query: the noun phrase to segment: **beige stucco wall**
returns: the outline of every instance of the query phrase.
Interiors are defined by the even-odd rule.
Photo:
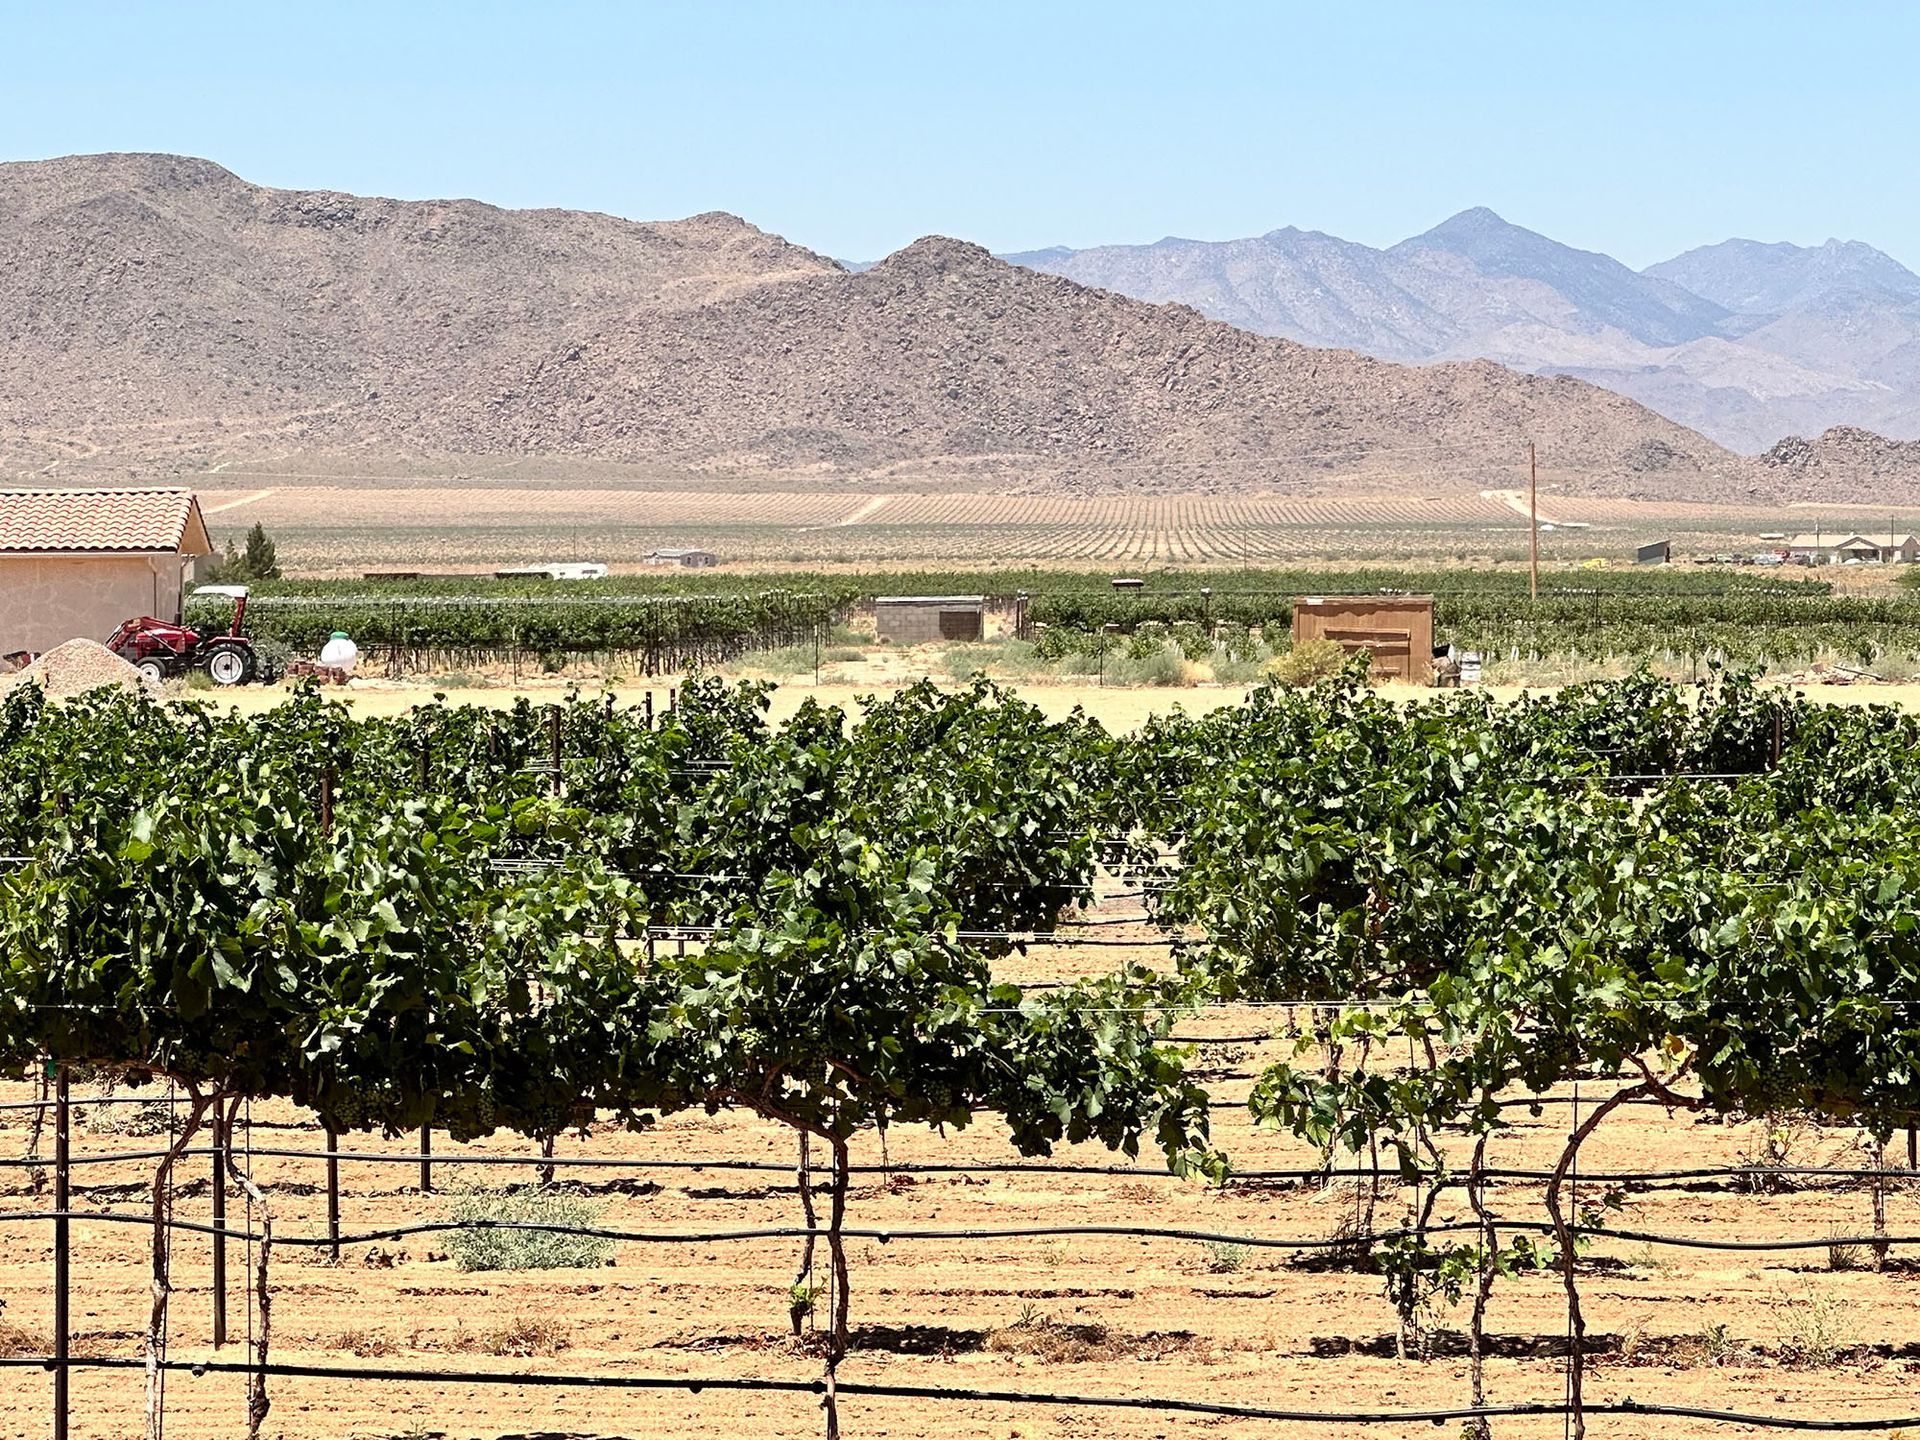
[[[40,556],[0,556],[0,654],[21,650],[44,651],[78,635],[104,642],[121,620],[149,614],[169,621],[179,616],[182,584],[182,559],[169,555]]]

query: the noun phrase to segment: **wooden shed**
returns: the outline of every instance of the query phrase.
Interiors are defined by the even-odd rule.
[[[876,634],[880,640],[905,644],[915,644],[942,641],[979,641],[983,636],[985,596],[882,596],[875,599]]]
[[[1421,685],[1433,684],[1434,599],[1430,596],[1342,596],[1304,597],[1294,602],[1292,632],[1294,644],[1313,639],[1334,640],[1352,654],[1364,650],[1370,654],[1370,674],[1376,679],[1395,679]]]

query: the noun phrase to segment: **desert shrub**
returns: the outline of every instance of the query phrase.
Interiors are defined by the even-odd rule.
[[[1163,643],[1144,657],[1131,654],[1109,656],[1104,670],[1107,683],[1121,685],[1177,686],[1191,682],[1188,665],[1178,648]]]
[[[503,1271],[598,1267],[612,1256],[613,1244],[606,1238],[545,1230],[473,1228],[451,1232],[448,1249],[458,1268],[464,1271]],[[464,1224],[593,1227],[600,1223],[602,1208],[576,1196],[550,1189],[501,1193],[475,1191],[457,1199],[450,1218]]]
[[[1738,1357],[1740,1348],[1727,1323],[1718,1321],[1708,1323],[1699,1334],[1697,1341],[1702,1358],[1707,1364],[1716,1366],[1730,1363]]]
[[[1829,1243],[1826,1248],[1828,1268],[1833,1271],[1849,1271],[1863,1268],[1864,1258],[1861,1246],[1845,1239],[1846,1231],[1844,1227],[1831,1227]]]
[[[1338,675],[1347,662],[1347,652],[1337,641],[1317,638],[1304,641],[1270,660],[1264,667],[1264,673],[1281,685],[1292,687],[1306,687]]]
[[[1000,673],[1023,678],[1030,678],[1045,672],[1046,666],[1034,643],[1017,639],[1009,639],[1001,644],[995,669]]]
[[[1192,621],[1180,621],[1173,624],[1169,629],[1169,636],[1187,660],[1195,662],[1205,661],[1214,651],[1214,642],[1203,625]]]
[[[779,647],[744,655],[734,662],[734,668],[769,675],[789,676],[811,671],[815,667],[815,649],[810,644]]]
[[[1222,647],[1215,647],[1205,661],[1214,680],[1224,684],[1248,685],[1257,682],[1263,676],[1263,668],[1271,657],[1265,652],[1264,647],[1256,647],[1254,653],[1237,655]]]
[[[1769,1300],[1780,1356],[1786,1363],[1822,1369],[1836,1363],[1853,1342],[1854,1332],[1846,1303],[1842,1299],[1817,1292],[1810,1283],[1803,1281],[1798,1290],[1779,1289]]]

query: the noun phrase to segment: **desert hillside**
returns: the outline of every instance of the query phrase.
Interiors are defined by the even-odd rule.
[[[373,469],[398,457],[581,457],[739,481],[965,483],[1020,490],[1322,490],[1510,484],[1530,435],[1566,490],[1666,498],[1731,499],[1790,471],[1759,471],[1686,428],[1581,380],[1520,374],[1486,361],[1408,367],[1238,330],[1183,306],[1145,303],[1004,263],[969,243],[928,237],[859,275],[726,214],[650,224],[570,211],[509,212],[472,201],[409,202],[254,187],[208,161],[118,154],[0,166],[0,457],[12,473],[151,474],[351,458]]]

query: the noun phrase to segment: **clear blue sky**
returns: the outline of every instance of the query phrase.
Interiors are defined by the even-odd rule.
[[[506,205],[584,207],[649,219],[724,208],[837,257],[874,258],[927,232],[955,234],[996,248],[1255,234],[1290,222],[1377,244],[1405,237],[1471,204],[1639,266],[1729,234],[1813,243],[1833,235],[1870,241],[1920,269],[1920,4],[1703,0],[1502,3],[1030,4],[472,3],[20,4],[1,0],[0,157],[23,159],[94,150],[166,150],[210,157],[256,182],[412,197],[467,195]]]

